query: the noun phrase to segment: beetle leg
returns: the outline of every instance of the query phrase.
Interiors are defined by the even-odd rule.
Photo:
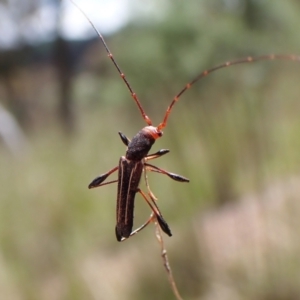
[[[94,188],[105,185],[112,183],[119,181],[118,180],[114,180],[109,182],[103,183],[101,182],[105,181],[108,176],[114,172],[118,170],[119,166],[117,166],[106,173],[102,174],[94,179],[88,186],[89,189]]]
[[[138,189],[137,192],[141,193],[141,194],[148,204],[149,205],[161,228],[167,235],[172,236],[171,230],[170,229],[168,225],[164,219],[159,209],[154,200],[151,197],[152,203],[151,203],[145,194],[142,190]],[[152,216],[151,221],[153,218]]]
[[[139,232],[143,229],[151,222],[152,222],[155,217],[155,214],[152,212],[148,220],[142,225],[138,228],[136,229],[132,232],[131,233],[129,237],[127,238],[122,237],[121,241],[120,239],[121,242],[126,240],[130,237],[131,237]]]
[[[153,159],[158,158],[170,152],[170,150],[166,149],[162,149],[156,152],[157,153],[150,154],[145,157],[145,161],[147,161]]]
[[[118,133],[123,143],[127,146],[129,146],[127,145],[131,142],[130,141],[123,133],[119,132]]]
[[[172,179],[176,181],[183,182],[189,182],[189,179],[186,178],[180,175],[173,173],[167,171],[159,168],[153,165],[147,163],[143,164],[145,165],[146,169],[150,171],[155,172],[169,176]]]

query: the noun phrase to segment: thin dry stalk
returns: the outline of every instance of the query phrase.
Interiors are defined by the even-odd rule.
[[[159,225],[157,221],[155,221],[156,231],[155,230],[156,236],[156,237],[161,247],[161,255],[163,260],[163,264],[167,273],[169,281],[171,285],[172,290],[177,300],[183,300],[179,292],[175,281],[173,275],[172,270],[170,266],[166,248],[165,249],[164,241],[163,239],[161,230]]]

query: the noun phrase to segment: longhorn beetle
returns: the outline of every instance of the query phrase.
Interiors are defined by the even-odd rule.
[[[156,127],[152,125],[152,121],[146,114],[136,94],[133,90],[114,58],[105,41],[102,35],[83,11],[71,0],[74,4],[83,14],[96,32],[105,48],[108,55],[128,89],[142,116],[147,125],[141,130],[130,140],[120,131],[119,135],[122,141],[127,147],[126,155],[120,158],[118,166],[103,174],[94,179],[88,186],[90,189],[113,183],[118,182],[117,201],[117,208],[116,212],[117,218],[117,223],[115,228],[117,240],[122,241],[126,239],[140,231],[152,221],[157,221],[161,228],[167,235],[172,236],[171,231],[168,225],[164,219],[156,203],[156,199],[151,191],[147,180],[146,171],[150,171],[155,172],[169,176],[173,180],[181,182],[189,182],[188,178],[166,171],[148,163],[147,161],[160,157],[170,151],[166,149],[162,149],[153,154],[148,154],[155,141],[163,135],[163,129],[166,127],[168,119],[173,107],[183,93],[199,80],[217,70],[231,66],[244,63],[248,63],[265,60],[283,60],[300,61],[300,56],[281,54],[273,54],[254,57],[248,57],[223,63],[207,70],[203,71],[184,87],[173,99],[167,109],[161,123]],[[152,213],[146,222],[136,230],[132,231],[133,226],[134,204],[136,193],[140,193],[152,210]],[[144,171],[146,185],[150,199],[139,187],[139,182]],[[108,176],[116,171],[118,171],[118,179],[104,183]]]

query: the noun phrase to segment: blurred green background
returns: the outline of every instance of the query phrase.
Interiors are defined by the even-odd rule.
[[[0,13],[10,19],[11,23],[2,22],[1,35],[9,38],[12,26],[18,30],[19,37],[14,47],[1,46],[0,67],[0,299],[56,300],[65,299],[174,299],[160,256],[160,250],[152,225],[125,243],[118,243],[114,235],[116,196],[116,184],[89,191],[86,187],[94,177],[116,166],[120,157],[126,150],[117,133],[121,131],[130,138],[145,125],[124,84],[106,54],[101,43],[95,36],[84,40],[67,40],[61,33],[63,1],[0,1]],[[156,161],[157,166],[190,178],[190,184],[177,183],[160,174],[149,174],[150,186],[159,200],[158,204],[173,233],[173,238],[164,237],[176,283],[184,299],[225,299],[288,300],[300,299],[300,223],[299,186],[300,141],[299,62],[275,61],[240,65],[219,71],[202,80],[185,93],[175,106],[163,136],[153,147],[153,152],[163,148],[171,149],[171,153]],[[300,53],[300,0],[187,0],[142,1],[128,0],[129,22],[105,38],[116,59],[155,125],[160,122],[172,98],[201,71],[225,61],[251,55],[274,53]],[[48,21],[57,25],[48,35],[29,43],[22,35],[38,11],[48,4],[55,12]],[[150,213],[142,198],[136,197],[135,226],[144,222]],[[82,15],[78,12],[78,22],[82,22]],[[34,36],[34,30],[28,34]]]

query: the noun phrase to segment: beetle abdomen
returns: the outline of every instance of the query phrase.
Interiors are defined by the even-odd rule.
[[[141,176],[143,169],[143,165],[142,161],[131,161],[127,159],[124,156],[120,158],[119,165],[118,191],[117,200],[117,213],[116,236],[118,241],[121,241],[122,238],[128,238],[132,231],[133,226],[134,210],[134,204],[136,192],[137,192]]]

